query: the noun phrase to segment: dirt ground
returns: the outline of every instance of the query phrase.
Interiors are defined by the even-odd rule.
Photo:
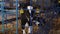
[[[4,32],[2,32],[0,31],[0,34],[7,34],[5,33],[10,34],[15,34],[16,30],[16,21],[14,21],[11,23],[6,24],[8,25],[4,24],[5,29]],[[53,29],[51,30],[50,30],[49,34],[60,34],[60,19],[59,17],[57,22],[55,22],[55,25]],[[22,21],[18,20],[18,34],[22,34],[21,22]],[[38,27],[34,25],[33,29],[34,27],[34,32],[36,32],[38,28]],[[0,30],[3,30],[2,29],[2,23],[0,26]],[[57,20],[55,19],[54,19],[55,21]],[[7,28],[7,29],[6,30],[6,28]]]

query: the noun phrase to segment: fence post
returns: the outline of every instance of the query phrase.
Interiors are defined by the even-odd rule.
[[[16,34],[18,34],[18,0],[16,0]]]
[[[4,0],[2,0],[1,11],[2,9],[1,13],[2,11],[2,31],[4,34]]]

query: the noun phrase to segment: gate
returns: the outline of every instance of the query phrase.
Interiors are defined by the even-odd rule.
[[[53,1],[52,3],[51,0],[8,0],[10,1],[6,0],[1,0],[0,3],[0,34],[57,34],[57,30],[58,30],[57,26],[58,22],[60,24],[59,20],[60,20],[59,16],[60,18],[59,14],[58,16],[60,9],[59,11],[60,8],[56,2],[56,5]],[[60,28],[59,27],[59,29],[60,29]]]

